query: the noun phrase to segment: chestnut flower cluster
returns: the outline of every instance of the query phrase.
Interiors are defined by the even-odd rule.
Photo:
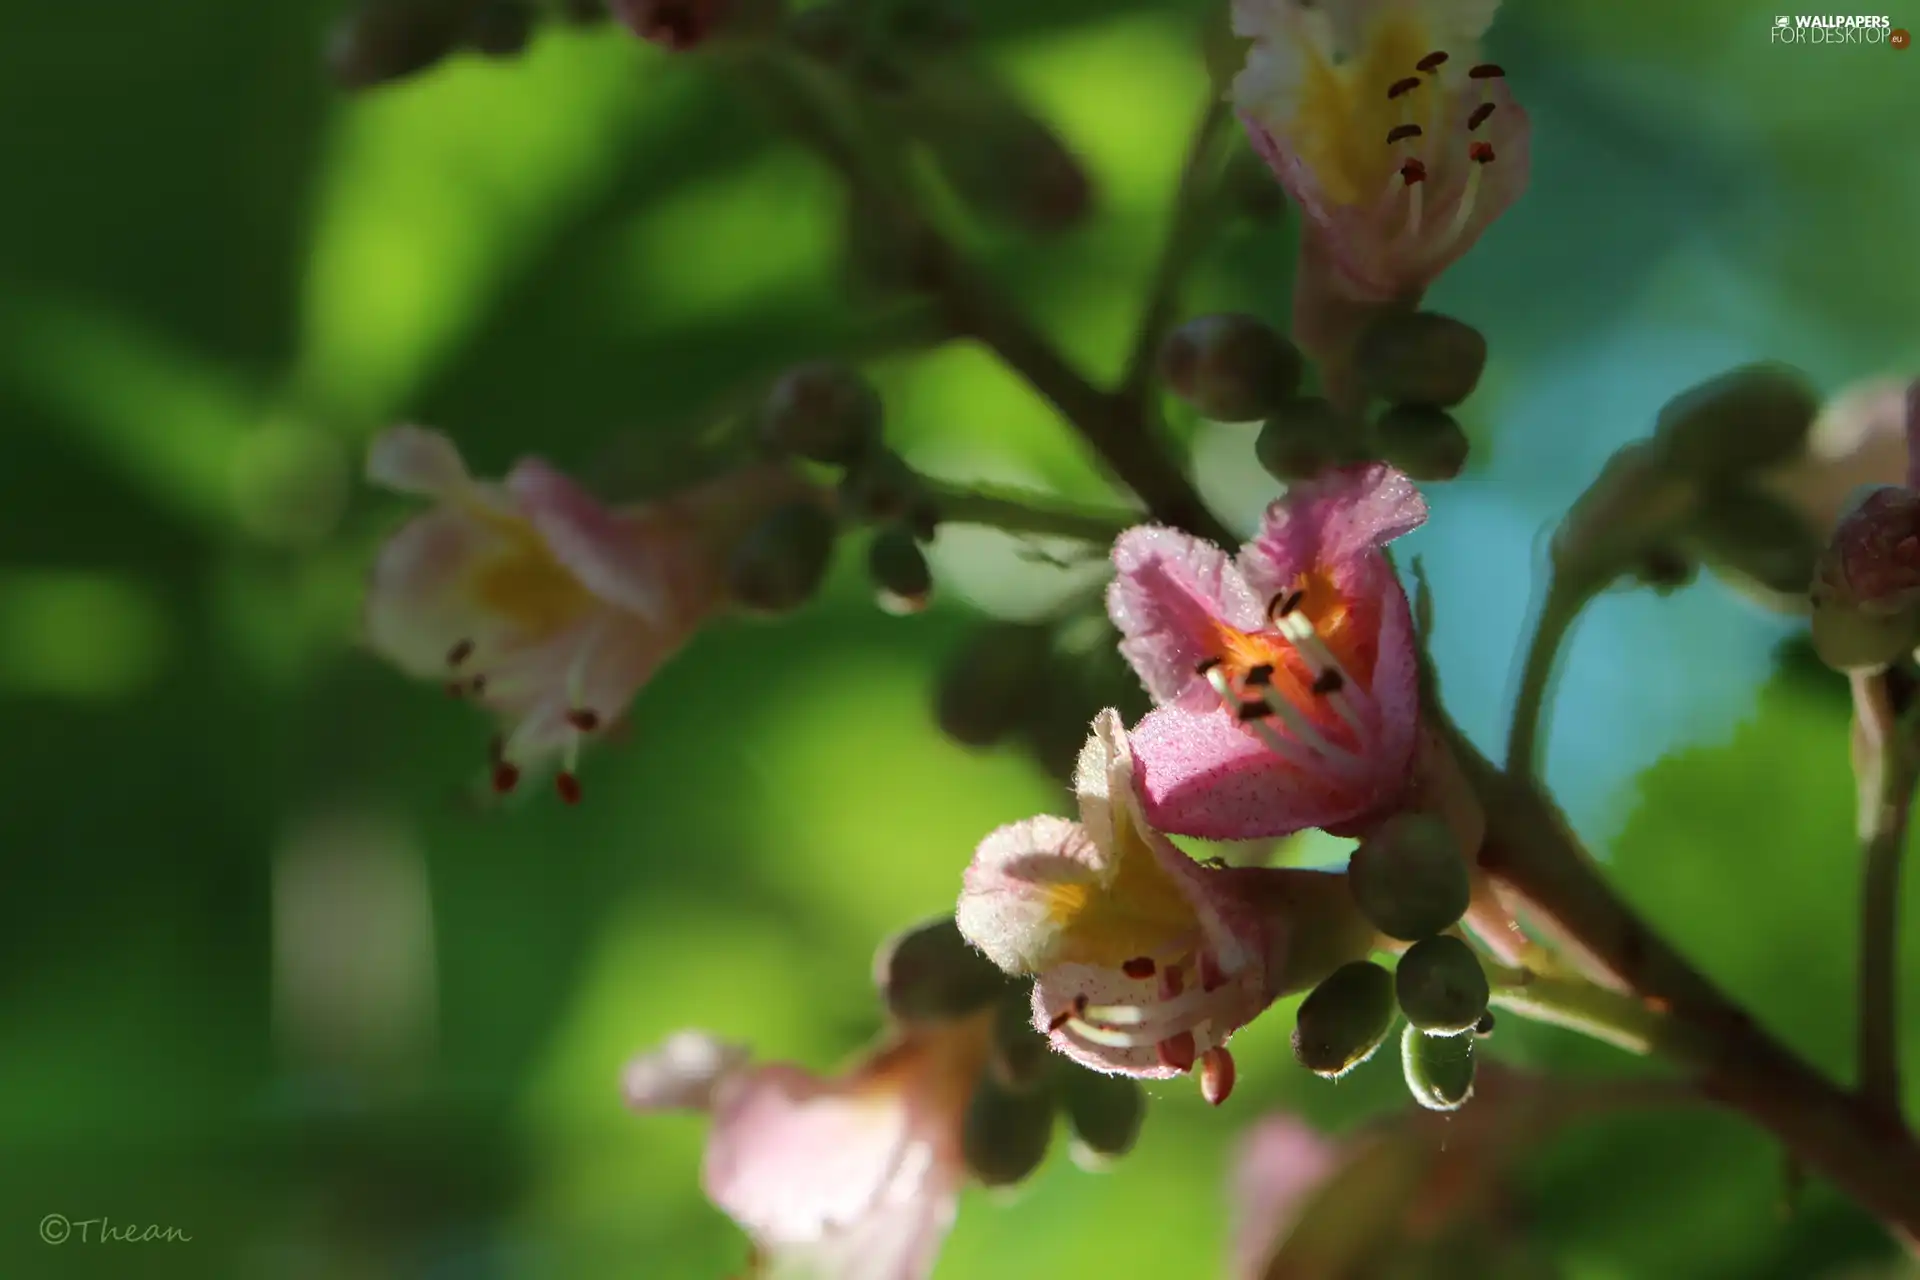
[[[980,339],[1045,390],[1139,495],[1148,514],[1094,512],[926,481],[885,445],[880,397],[850,369],[813,363],[782,376],[736,434],[739,447],[703,480],[636,504],[609,504],[539,459],[521,459],[500,482],[474,479],[449,437],[409,425],[380,436],[367,459],[370,480],[431,504],[389,539],[375,563],[364,616],[368,644],[402,670],[482,707],[497,723],[487,782],[499,794],[548,767],[563,801],[579,803],[581,750],[624,719],[639,689],[704,628],[731,611],[778,616],[810,601],[841,538],[863,526],[879,600],[895,612],[925,607],[934,583],[921,547],[949,522],[1095,542],[1110,552],[1106,655],[1138,677],[1140,715],[1105,697],[1069,712],[1064,750],[1077,816],[1035,815],[986,835],[965,868],[955,910],[884,945],[874,967],[885,1029],[855,1063],[834,1075],[768,1062],[705,1030],[677,1033],[626,1069],[629,1106],[709,1114],[704,1190],[749,1235],[760,1274],[908,1280],[929,1275],[966,1185],[1017,1185],[1044,1160],[1059,1115],[1088,1167],[1128,1152],[1142,1126],[1145,1082],[1193,1076],[1207,1103],[1226,1103],[1240,1073],[1230,1040],[1279,1001],[1296,995],[1294,1057],[1330,1080],[1369,1060],[1405,1019],[1398,1056],[1417,1108],[1336,1143],[1281,1115],[1254,1128],[1234,1177],[1236,1277],[1363,1275],[1460,1235],[1487,1246],[1502,1172],[1523,1143],[1592,1106],[1554,1084],[1481,1059],[1496,1005],[1641,1049],[1663,1046],[1676,982],[1635,972],[1649,947],[1579,936],[1513,867],[1519,820],[1487,802],[1490,770],[1447,723],[1423,651],[1427,603],[1409,599],[1390,547],[1429,517],[1420,486],[1451,480],[1468,461],[1469,435],[1453,415],[1478,386],[1488,349],[1473,326],[1420,308],[1425,292],[1525,190],[1531,129],[1502,69],[1479,52],[1497,0],[1235,0],[1209,121],[1238,119],[1250,155],[1302,216],[1289,334],[1250,314],[1159,324],[1171,297],[1153,299],[1128,389],[1153,379],[1205,419],[1260,424],[1249,451],[1284,490],[1234,549],[1177,472],[1151,455],[1152,402],[1076,382],[970,277],[936,223],[863,158],[921,144],[963,205],[1040,234],[1074,223],[1090,207],[1091,186],[1059,140],[963,58],[964,22],[933,4],[901,4],[876,28],[862,6],[823,4],[789,14],[774,0],[614,0],[610,12],[633,33],[675,54],[699,53],[776,91],[800,137],[843,171],[862,279],[938,301],[956,336]],[[1535,736],[1557,643],[1590,599],[1620,584],[1672,589],[1704,565],[1775,608],[1810,615],[1815,647],[1855,680],[1864,836],[1884,889],[1920,768],[1910,664],[1920,631],[1920,383],[1865,385],[1824,405],[1793,370],[1755,364],[1689,390],[1666,406],[1649,437],[1620,451],[1561,521],[1498,794],[1520,815],[1537,813]],[[463,47],[512,53],[539,25],[532,6],[461,0],[376,0],[344,30],[335,65],[356,86],[410,75]],[[1047,741],[1049,626],[1001,623],[963,653],[941,695],[941,724],[968,745]],[[1316,829],[1356,842],[1345,865],[1315,870],[1196,858],[1178,841],[1268,842]],[[1864,962],[1863,1089],[1887,1112],[1890,914]],[[1248,194],[1239,157],[1189,174],[1183,199]],[[1861,1167],[1853,1189],[1901,1222],[1904,1172]],[[863,119],[879,136],[855,144],[837,131]]]

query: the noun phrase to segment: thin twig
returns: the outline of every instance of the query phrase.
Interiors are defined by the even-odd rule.
[[[1064,503],[1047,495],[996,486],[960,486],[924,478],[922,484],[945,522],[989,526],[1011,533],[1072,538],[1107,545],[1126,529],[1140,523],[1143,518],[1136,512],[1090,508]]]
[[[1858,986],[1858,1089],[1865,1104],[1899,1125],[1901,1109],[1898,1057],[1897,962],[1899,888],[1902,861],[1916,784],[1920,784],[1920,758],[1914,749],[1910,728],[1896,713],[1887,672],[1852,674],[1851,679],[1854,705],[1853,752],[1859,798],[1858,827],[1863,849]]]
[[[1506,769],[1516,778],[1526,780],[1536,776],[1539,766],[1539,742],[1547,712],[1547,703],[1556,661],[1572,626],[1588,598],[1565,586],[1566,579],[1551,575],[1542,603],[1527,642],[1507,740]]]

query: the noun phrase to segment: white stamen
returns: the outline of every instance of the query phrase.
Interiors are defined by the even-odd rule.
[[[1337,745],[1323,735],[1300,710],[1269,686],[1263,690],[1263,700],[1267,706],[1289,729],[1296,737],[1315,752],[1333,758],[1353,757],[1354,753]]]
[[[1449,227],[1445,234],[1437,240],[1434,246],[1435,252],[1443,251],[1460,237],[1472,217],[1483,163],[1469,159],[1469,170]]]

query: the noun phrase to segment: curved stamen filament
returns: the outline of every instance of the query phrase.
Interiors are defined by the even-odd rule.
[[[1355,771],[1364,764],[1358,755],[1331,742],[1296,707],[1282,699],[1276,700],[1272,689],[1264,690],[1258,700],[1245,700],[1218,664],[1206,670],[1205,677],[1223,704],[1241,718],[1241,723],[1273,753],[1291,765],[1304,771],[1323,771],[1329,768],[1342,772]],[[1292,739],[1281,735],[1264,718],[1269,715],[1278,716],[1296,736]]]

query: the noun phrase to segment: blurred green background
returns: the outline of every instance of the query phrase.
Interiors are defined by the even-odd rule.
[[[8,5],[0,66],[0,689],[8,891],[0,901],[0,1274],[23,1277],[720,1277],[740,1265],[744,1241],[697,1193],[701,1120],[627,1116],[616,1087],[623,1059],[683,1025],[704,1026],[820,1069],[838,1063],[877,1027],[867,962],[886,933],[951,907],[966,856],[989,828],[1068,801],[1017,751],[971,754],[941,740],[926,714],[934,666],[980,614],[1040,608],[1048,576],[991,535],[942,534],[938,607],[905,621],[873,609],[852,546],[827,598],[790,625],[720,627],[642,694],[629,741],[590,756],[579,810],[549,796],[485,813],[464,801],[486,734],[470,710],[404,680],[352,646],[360,575],[401,505],[361,490],[358,456],[372,432],[403,417],[451,430],[482,473],[533,451],[588,475],[612,447],[643,470],[673,421],[787,362],[891,336],[841,294],[836,185],[702,70],[605,27],[548,32],[517,62],[462,57],[402,86],[349,98],[320,71],[337,0],[181,0],[169,5]],[[1538,530],[1670,394],[1737,361],[1783,356],[1833,390],[1860,376],[1920,368],[1918,53],[1770,46],[1767,15],[1731,0],[1515,0],[1490,42],[1536,122],[1533,188],[1431,298],[1490,334],[1494,365],[1469,414],[1481,450],[1414,540],[1438,595],[1438,659],[1455,712],[1485,742],[1499,732]],[[1849,1071],[1854,883],[1843,683],[1800,658],[1793,631],[1709,580],[1670,598],[1612,596],[1592,610],[1567,658],[1548,772],[1635,902],[1785,1037],[1832,1071]],[[1100,202],[1089,225],[1049,242],[995,242],[991,266],[1075,356],[1104,377],[1119,367],[1204,83],[1189,5],[981,0],[982,50],[1088,160]],[[1818,1183],[1786,1214],[1778,1152],[1739,1120],[1703,1111],[1594,1124],[1528,1160],[1527,1222],[1571,1277],[1809,1277],[1886,1253],[1874,1226]],[[1225,1161],[1238,1128],[1271,1106],[1301,1107],[1333,1126],[1406,1102],[1389,1064],[1329,1087],[1293,1066],[1284,1008],[1239,1037],[1240,1092],[1211,1112],[1187,1081],[1160,1087],[1138,1152],[1099,1178],[1057,1156],[1012,1204],[970,1194],[941,1265],[945,1277],[1213,1276],[1225,1251]],[[926,469],[1105,496],[1089,455],[1033,396],[974,348],[957,346],[877,361],[895,443]],[[1285,314],[1288,228],[1225,235],[1193,279],[1188,306]],[[1243,526],[1272,495],[1240,430],[1203,429],[1194,442],[1202,486]],[[191,1242],[43,1245],[35,1225],[46,1214],[177,1227]],[[1501,1033],[1508,1058],[1598,1073],[1633,1069],[1614,1052],[1527,1027]],[[1920,980],[1906,987],[1906,1044],[1920,1058]],[[1920,973],[1920,922],[1908,930],[1905,973]]]

